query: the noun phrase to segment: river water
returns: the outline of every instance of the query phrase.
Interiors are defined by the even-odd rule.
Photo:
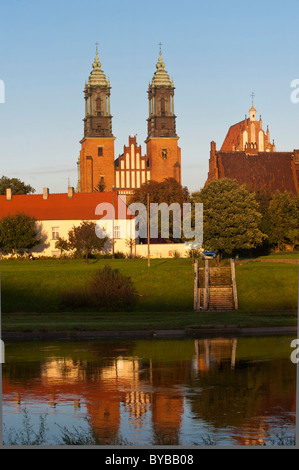
[[[24,444],[25,429],[31,427],[32,436],[41,434],[40,424],[43,419],[46,427],[41,443],[51,445],[66,444],[65,436],[70,434],[82,443],[87,443],[86,437],[96,439],[95,443],[102,445],[116,444],[133,445],[183,445],[187,446],[216,445],[294,445],[296,404],[296,367],[290,360],[292,338],[287,336],[272,337],[224,338],[154,340],[146,340],[31,343],[6,343],[5,360],[3,367],[3,437],[5,444]],[[33,438],[27,436],[27,444],[33,443]]]

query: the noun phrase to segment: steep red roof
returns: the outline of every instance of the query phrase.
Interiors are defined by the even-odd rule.
[[[0,196],[0,219],[8,215],[12,215],[21,212],[33,217],[37,220],[94,220],[102,218],[104,215],[96,215],[95,210],[98,204],[105,203],[109,203],[115,207],[115,219],[131,218],[126,213],[126,208],[124,202],[118,198],[116,193],[110,192],[99,193],[95,192],[93,193],[74,193],[72,197],[68,197],[68,194],[49,194],[47,199],[43,199],[43,194],[23,195],[13,195],[11,200],[7,200],[5,196]]]
[[[245,184],[249,190],[267,190],[273,193],[277,190],[282,191],[286,190],[297,195],[298,187],[298,183],[296,180],[296,171],[293,171],[292,164],[293,153],[289,152],[259,152],[258,155],[248,155],[243,152],[221,152],[216,152],[217,158],[217,164],[219,172],[219,178],[225,178],[236,179],[241,184]]]
[[[246,119],[230,127],[222,146],[220,151],[232,151],[233,147],[237,148],[240,144],[240,133],[244,131],[245,129],[245,125],[249,120],[250,119]]]

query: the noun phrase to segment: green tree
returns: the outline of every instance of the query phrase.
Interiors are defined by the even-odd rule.
[[[70,246],[69,242],[65,239],[61,237],[58,237],[57,241],[55,243],[55,248],[60,250],[60,256],[61,258],[64,251],[69,251],[70,247]]]
[[[138,189],[136,191],[130,202],[131,203],[137,202],[144,204],[147,208],[148,194],[150,204],[154,203],[159,204],[165,203],[169,206],[174,203],[178,203],[182,209],[184,203],[189,202],[190,196],[187,187],[183,187],[175,178],[166,178],[163,182],[149,181],[145,183]],[[174,238],[173,234],[174,220],[175,215],[170,210],[169,231],[169,238],[161,237],[161,221],[159,220],[157,229],[158,235],[158,239],[151,239],[151,242],[155,241],[159,243],[164,242],[178,242],[182,241],[182,238]],[[179,224],[182,224],[182,212],[180,215],[180,220],[175,221]],[[141,223],[147,224],[146,219]],[[153,226],[153,221],[150,222]]]
[[[215,249],[220,257],[224,252],[231,255],[234,251],[251,249],[261,245],[266,235],[262,233],[259,227],[261,219],[261,215],[258,209],[258,204],[253,194],[248,191],[245,186],[239,186],[238,181],[225,178],[212,181],[200,191],[192,194],[192,201],[203,203],[203,246],[207,249]]]
[[[5,195],[6,193],[6,189],[12,189],[12,193],[15,195],[30,194],[35,192],[35,189],[16,178],[9,178],[3,175],[0,179],[0,195]]]
[[[23,213],[18,213],[12,216],[7,216],[1,219],[0,224],[0,248],[3,253],[21,253],[24,251],[29,250],[41,243],[42,239],[38,237],[38,231],[35,219]]]
[[[97,236],[95,231],[96,225],[94,222],[82,221],[80,226],[74,227],[68,232],[69,244],[70,248],[74,249],[85,254],[85,262],[88,263],[88,256],[93,250],[100,251],[103,249],[107,240],[107,237],[101,238]]]
[[[273,196],[269,206],[269,222],[270,227],[268,237],[269,235],[269,242],[276,247],[277,250],[284,250],[288,244],[293,250],[299,243],[299,196],[295,197],[286,191],[284,193],[277,191]]]
[[[147,194],[151,195],[150,196],[150,203],[163,203],[163,202],[167,204],[178,203],[182,206],[183,202],[188,202],[190,197],[188,189],[177,182],[176,178],[167,178],[161,182],[153,181],[149,181],[145,183],[139,188],[135,192],[135,193],[130,202],[140,202],[146,205],[147,203]]]

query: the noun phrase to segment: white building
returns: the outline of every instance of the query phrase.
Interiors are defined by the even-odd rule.
[[[58,237],[68,239],[68,232],[75,226],[79,226],[82,221],[91,221],[97,223],[97,231],[98,237],[102,231],[111,238],[107,242],[105,248],[107,252],[112,252],[112,243],[114,243],[114,251],[130,254],[130,247],[128,241],[135,238],[135,218],[128,210],[124,202],[113,192],[75,193],[73,188],[68,188],[68,193],[60,194],[50,194],[48,188],[44,188],[43,194],[13,195],[10,189],[6,191],[6,196],[0,196],[0,219],[6,216],[22,213],[35,218],[37,222],[42,243],[31,250],[34,256],[59,256],[61,252],[54,247]]]

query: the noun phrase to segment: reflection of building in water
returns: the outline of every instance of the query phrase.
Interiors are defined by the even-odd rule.
[[[229,359],[231,363],[231,367],[234,368],[236,360],[237,339],[215,338],[217,339],[213,339],[195,340],[195,350],[196,354],[195,359],[195,366],[198,371],[202,371],[209,370],[211,364],[221,365],[221,361],[226,361]]]
[[[269,426],[266,420],[261,417],[257,423],[252,423],[248,426],[244,425],[244,431],[242,437],[238,436],[234,437],[237,444],[247,446],[259,446],[264,445],[268,441],[269,433]]]
[[[152,399],[151,401],[152,395],[143,391],[135,390],[134,391],[126,392],[124,399],[123,397],[123,402],[125,406],[129,412],[131,416],[138,419],[137,423],[139,427],[142,425],[142,420],[140,419],[149,409],[149,405],[151,405]]]
[[[154,444],[178,444],[180,438],[182,419],[187,402],[188,411],[194,420],[199,419],[216,429],[220,430],[228,426],[235,431],[235,442],[243,445],[263,443],[269,430],[268,422],[264,417],[270,414],[279,417],[282,410],[295,414],[296,409],[295,390],[291,362],[277,358],[273,361],[242,361],[242,346],[247,352],[251,347],[242,340],[212,338],[188,343],[188,347],[173,360],[176,351],[163,349],[164,356],[151,356],[152,350],[148,354],[138,354],[145,359],[131,357],[103,358],[99,360],[85,361],[69,358],[61,360],[62,356],[33,364],[33,372],[29,375],[19,373],[14,364],[5,364],[3,378],[3,399],[14,403],[16,412],[21,412],[26,402],[43,403],[47,402],[49,413],[54,414],[62,412],[60,406],[72,402],[75,412],[86,413],[90,423],[103,444],[111,444],[121,431],[122,417],[128,416],[130,425],[138,427],[151,426]],[[186,391],[191,392],[185,401]],[[292,416],[288,422],[292,423]]]
[[[248,356],[244,354],[244,343],[238,339],[239,346],[237,348],[237,341],[229,339],[211,339],[209,340],[195,340],[195,347],[196,354],[194,362],[199,384],[203,387],[200,395],[191,395],[190,402],[192,413],[197,417],[212,425],[216,429],[222,429],[226,426],[231,426],[234,443],[241,445],[261,445],[269,440],[271,430],[270,420],[266,417],[281,416],[287,411],[284,417],[284,422],[291,426],[295,424],[296,402],[296,392],[290,371],[292,363],[283,359],[268,362],[263,355],[261,360],[257,353],[257,360],[252,359],[248,362]],[[244,359],[242,360],[241,346],[243,346]],[[278,435],[283,430],[278,429]],[[239,350],[238,362],[236,359]]]
[[[165,444],[174,445],[179,443],[179,435],[182,417],[184,410],[184,398],[182,394],[176,391],[169,390],[164,393],[155,393],[153,398],[152,413],[152,420],[155,437],[160,444]],[[162,442],[159,442],[160,438]]]
[[[112,438],[118,435],[121,421],[121,415],[120,404],[123,403],[130,416],[140,420],[142,416],[148,409],[151,399],[150,394],[140,391],[141,382],[140,377],[141,370],[139,361],[135,359],[125,358],[119,357],[110,364],[102,369],[96,399],[98,402],[95,406],[95,400],[92,401],[90,395],[87,405],[87,409],[90,421],[95,431],[103,442],[111,442]],[[136,423],[141,424],[140,422],[136,420]]]

